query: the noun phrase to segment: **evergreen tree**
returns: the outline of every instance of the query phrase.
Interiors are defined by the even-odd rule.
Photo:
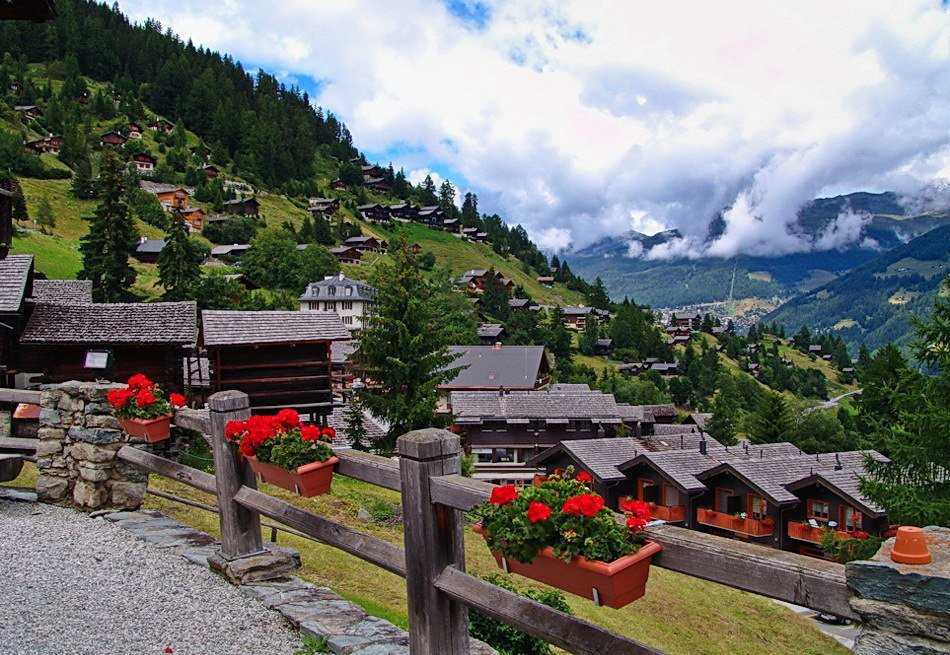
[[[362,405],[358,396],[354,396],[346,406],[344,412],[343,416],[346,427],[346,434],[351,446],[354,450],[363,451],[368,449],[368,434],[365,425]]]
[[[115,302],[128,297],[128,290],[135,281],[136,273],[129,263],[129,257],[137,245],[138,235],[126,199],[126,181],[124,177],[123,164],[113,151],[106,151],[103,156],[99,182],[100,192],[100,202],[92,217],[85,217],[91,223],[89,232],[79,240],[83,263],[79,278],[93,280],[93,299],[98,302]]]
[[[439,205],[445,214],[450,217],[455,216],[458,212],[455,203],[456,190],[449,179],[445,179],[439,189]]]
[[[56,220],[49,200],[45,195],[40,199],[34,222],[40,227],[42,234],[49,234],[51,230],[55,228]]]
[[[478,202],[477,195],[468,191],[464,197],[461,213],[461,219],[463,227],[477,227],[479,222]],[[493,243],[497,240],[492,238]]]
[[[313,222],[309,213],[303,219],[299,232],[297,234],[297,239],[299,243],[312,243],[316,242],[315,238]]]
[[[546,326],[546,333],[545,344],[554,357],[559,368],[569,368],[571,363],[571,352],[572,336],[564,324],[563,312],[560,306],[556,306],[549,314]]]
[[[808,352],[808,348],[812,341],[812,336],[807,326],[803,325],[800,329],[794,336],[792,340],[794,347],[803,352]]]
[[[158,260],[159,279],[165,290],[164,299],[176,301],[190,299],[194,297],[196,287],[201,277],[200,264],[203,258],[193,241],[189,238],[186,223],[181,217],[176,215],[169,220],[169,227],[165,245],[159,255]]]
[[[580,337],[579,342],[579,349],[582,354],[590,356],[596,354],[597,341],[600,337],[600,333],[598,321],[591,317],[585,324],[585,328]]]
[[[445,328],[440,312],[442,288],[426,279],[419,268],[415,257],[404,240],[400,238],[399,246],[391,256],[392,262],[379,260],[372,282],[378,290],[376,307],[366,320],[356,356],[358,364],[376,384],[362,394],[363,403],[373,414],[385,420],[391,426],[388,435],[373,445],[379,451],[392,452],[397,437],[410,430],[432,426],[438,399],[438,386],[454,377],[459,369],[451,365],[455,358],[448,350],[450,336]]]
[[[712,410],[713,415],[706,424],[706,432],[715,439],[725,445],[733,445],[738,441],[736,436],[740,407],[740,403],[737,386],[732,375],[727,373],[720,374],[719,389],[713,401]]]
[[[593,285],[587,296],[588,304],[593,307],[603,310],[610,310],[610,299],[603,281],[598,275]]]
[[[506,321],[509,315],[508,294],[506,287],[497,279],[495,269],[493,268],[488,271],[483,293],[481,297],[482,305],[482,309],[485,314],[498,319],[503,322]]]
[[[786,441],[792,441],[793,419],[786,400],[781,394],[766,392],[755,411],[750,418],[750,440],[755,443],[772,443]]]
[[[428,206],[436,205],[438,202],[438,197],[436,193],[436,186],[430,175],[427,174],[422,183],[419,194],[422,204]]]

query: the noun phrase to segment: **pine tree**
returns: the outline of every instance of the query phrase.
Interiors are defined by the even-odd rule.
[[[312,243],[316,242],[315,238],[313,222],[309,213],[303,219],[299,232],[297,234],[297,239],[299,243]]]
[[[507,290],[497,278],[494,267],[488,271],[481,300],[484,313],[503,322],[506,321],[509,315],[508,294]]]
[[[464,227],[477,227],[479,222],[478,201],[477,195],[468,191],[464,197],[461,213],[461,220]],[[493,243],[498,240],[493,238]]]
[[[40,200],[37,210],[35,221],[40,228],[43,234],[47,234],[54,228],[56,223],[54,214],[48,198],[44,195]]]
[[[165,300],[186,300],[194,297],[196,287],[201,277],[200,263],[202,259],[201,254],[189,237],[185,221],[174,215],[169,222],[169,229],[165,245],[159,255],[158,262],[159,279],[165,290]]]
[[[589,356],[596,354],[596,350],[597,342],[600,337],[600,333],[598,321],[591,316],[585,324],[585,328],[580,337],[579,342],[579,348],[582,354]]]
[[[430,175],[427,174],[422,183],[420,191],[420,200],[425,205],[434,205],[438,203],[438,198],[436,194],[436,187]]]
[[[598,275],[587,297],[589,305],[598,309],[606,310],[610,310],[610,299],[603,281]]]
[[[104,152],[100,176],[100,202],[92,217],[85,217],[91,223],[89,232],[79,240],[83,266],[78,278],[93,280],[93,299],[98,302],[114,302],[127,298],[128,290],[135,281],[136,273],[129,263],[129,257],[137,245],[138,235],[126,199],[126,181],[124,177],[123,164],[112,150]]]
[[[361,395],[367,409],[390,424],[389,434],[372,446],[379,451],[392,452],[398,435],[410,430],[432,426],[438,399],[438,385],[455,377],[459,369],[450,365],[456,358],[448,350],[450,335],[441,315],[444,304],[441,299],[443,289],[423,275],[414,256],[405,240],[400,238],[389,262],[382,260],[378,261],[373,281],[378,290],[375,311],[367,318],[356,357],[359,365],[376,384]]]
[[[558,367],[562,369],[569,368],[571,364],[571,352],[572,336],[564,324],[563,312],[560,306],[556,306],[549,314],[546,326],[546,334],[545,343],[556,360]]]
[[[737,385],[731,374],[723,373],[720,377],[719,388],[712,405],[712,416],[706,424],[705,430],[712,437],[725,445],[734,445],[737,441],[736,435],[740,405]]]
[[[445,179],[441,185],[439,191],[439,205],[443,211],[449,216],[453,216],[457,214],[458,210],[455,205],[455,200],[456,190],[449,179]]]
[[[365,425],[362,405],[358,397],[354,396],[346,406],[343,415],[346,427],[346,434],[352,448],[359,451],[367,450],[368,446],[367,439],[368,435]]]
[[[750,419],[750,439],[755,443],[771,443],[787,441],[793,441],[792,434],[794,423],[787,402],[781,394],[766,392]]]

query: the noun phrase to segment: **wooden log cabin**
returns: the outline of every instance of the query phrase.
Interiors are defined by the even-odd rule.
[[[197,337],[197,308],[195,302],[63,304],[41,303],[34,307],[18,343],[16,359],[19,371],[40,374],[42,382],[57,382],[104,379],[122,381],[137,372],[144,373],[169,389],[181,389],[183,385],[181,362],[185,348],[195,344]]]
[[[258,200],[253,197],[248,198],[241,198],[224,201],[222,205],[222,211],[227,214],[231,214],[247,216],[257,216],[260,212],[260,205]]]
[[[34,275],[33,255],[10,255],[0,259],[0,382],[6,386],[13,386],[9,377],[16,373],[15,354],[15,345],[24,326],[27,308],[26,299],[31,297]]]
[[[14,194],[12,181],[8,182],[0,181],[0,259],[6,258],[12,245],[12,240],[14,232],[13,225],[13,202]]]
[[[332,411],[331,366],[330,343],[352,338],[338,315],[328,312],[266,311],[207,311],[202,311],[203,341],[211,367],[211,392],[234,389],[248,393],[252,410],[265,413],[289,406],[303,413],[324,417]]]

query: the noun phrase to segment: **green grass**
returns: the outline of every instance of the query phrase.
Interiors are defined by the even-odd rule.
[[[645,598],[621,610],[599,608],[586,600],[568,595],[568,601],[575,614],[613,631],[637,639],[673,655],[756,655],[767,652],[771,655],[845,655],[848,651],[814,628],[809,622],[779,605],[761,597],[654,567]],[[300,550],[303,566],[300,577],[330,588],[373,614],[403,627],[407,626],[404,580],[331,547],[280,532],[278,543]],[[358,520],[357,509],[379,503],[399,507],[398,493],[340,476],[335,477],[331,495],[306,500],[265,484],[264,491],[307,510],[393,543],[402,544],[401,524],[397,521],[378,522]],[[149,495],[145,506],[160,510],[180,522],[219,536],[217,515]],[[480,536],[465,530],[467,569],[478,576],[498,571],[496,565]],[[151,475],[150,487],[211,504],[215,498],[174,481]],[[20,478],[8,484],[12,486],[34,486],[35,470],[28,464]]]

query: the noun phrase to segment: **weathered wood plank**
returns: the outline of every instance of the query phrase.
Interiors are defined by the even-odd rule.
[[[149,471],[183,483],[208,493],[212,494],[216,493],[216,487],[215,476],[199,470],[147,452],[131,446],[123,446],[117,453],[118,458],[141,467]]]
[[[176,412],[173,421],[175,425],[179,427],[196,431],[209,436],[211,432],[211,427],[209,410],[182,409]]]
[[[433,478],[431,482],[431,491],[432,501],[466,511],[487,501],[494,485],[459,475],[447,475],[437,478]]]
[[[410,628],[410,651],[415,655],[469,655],[468,614],[466,606],[435,588],[434,581],[446,566],[453,566],[464,571],[465,561],[463,528],[461,512],[446,505],[433,504],[430,495],[432,477],[457,473],[460,469],[461,446],[459,437],[445,430],[431,428],[410,432],[399,437],[397,442],[402,490],[408,617]]]
[[[398,463],[392,459],[359,451],[348,450],[340,450],[335,453],[340,460],[335,469],[337,473],[392,490],[400,490],[400,475]]]
[[[365,534],[296,507],[285,501],[275,498],[256,490],[245,487],[238,492],[234,499],[238,503],[272,519],[295,529],[309,537],[332,546],[398,575],[405,577],[406,573],[405,555],[403,550],[397,546],[373,536]]]
[[[663,551],[654,557],[653,564],[671,570],[761,595],[796,604],[818,611],[852,619],[859,619],[849,605],[844,566],[837,563],[669,525],[648,528],[647,536],[663,545]]]
[[[41,392],[37,390],[29,390],[2,388],[0,391],[0,403],[19,403],[40,404],[41,398]]]
[[[567,614],[469,575],[449,565],[434,580],[434,585],[443,592],[472,609],[542,639],[558,647],[579,655],[602,655],[607,653],[621,655],[655,655],[661,652],[573,616]]]
[[[19,453],[27,453],[31,454],[36,452],[38,441],[37,439],[28,438],[6,437],[0,437],[0,450],[9,451],[15,451]]]

